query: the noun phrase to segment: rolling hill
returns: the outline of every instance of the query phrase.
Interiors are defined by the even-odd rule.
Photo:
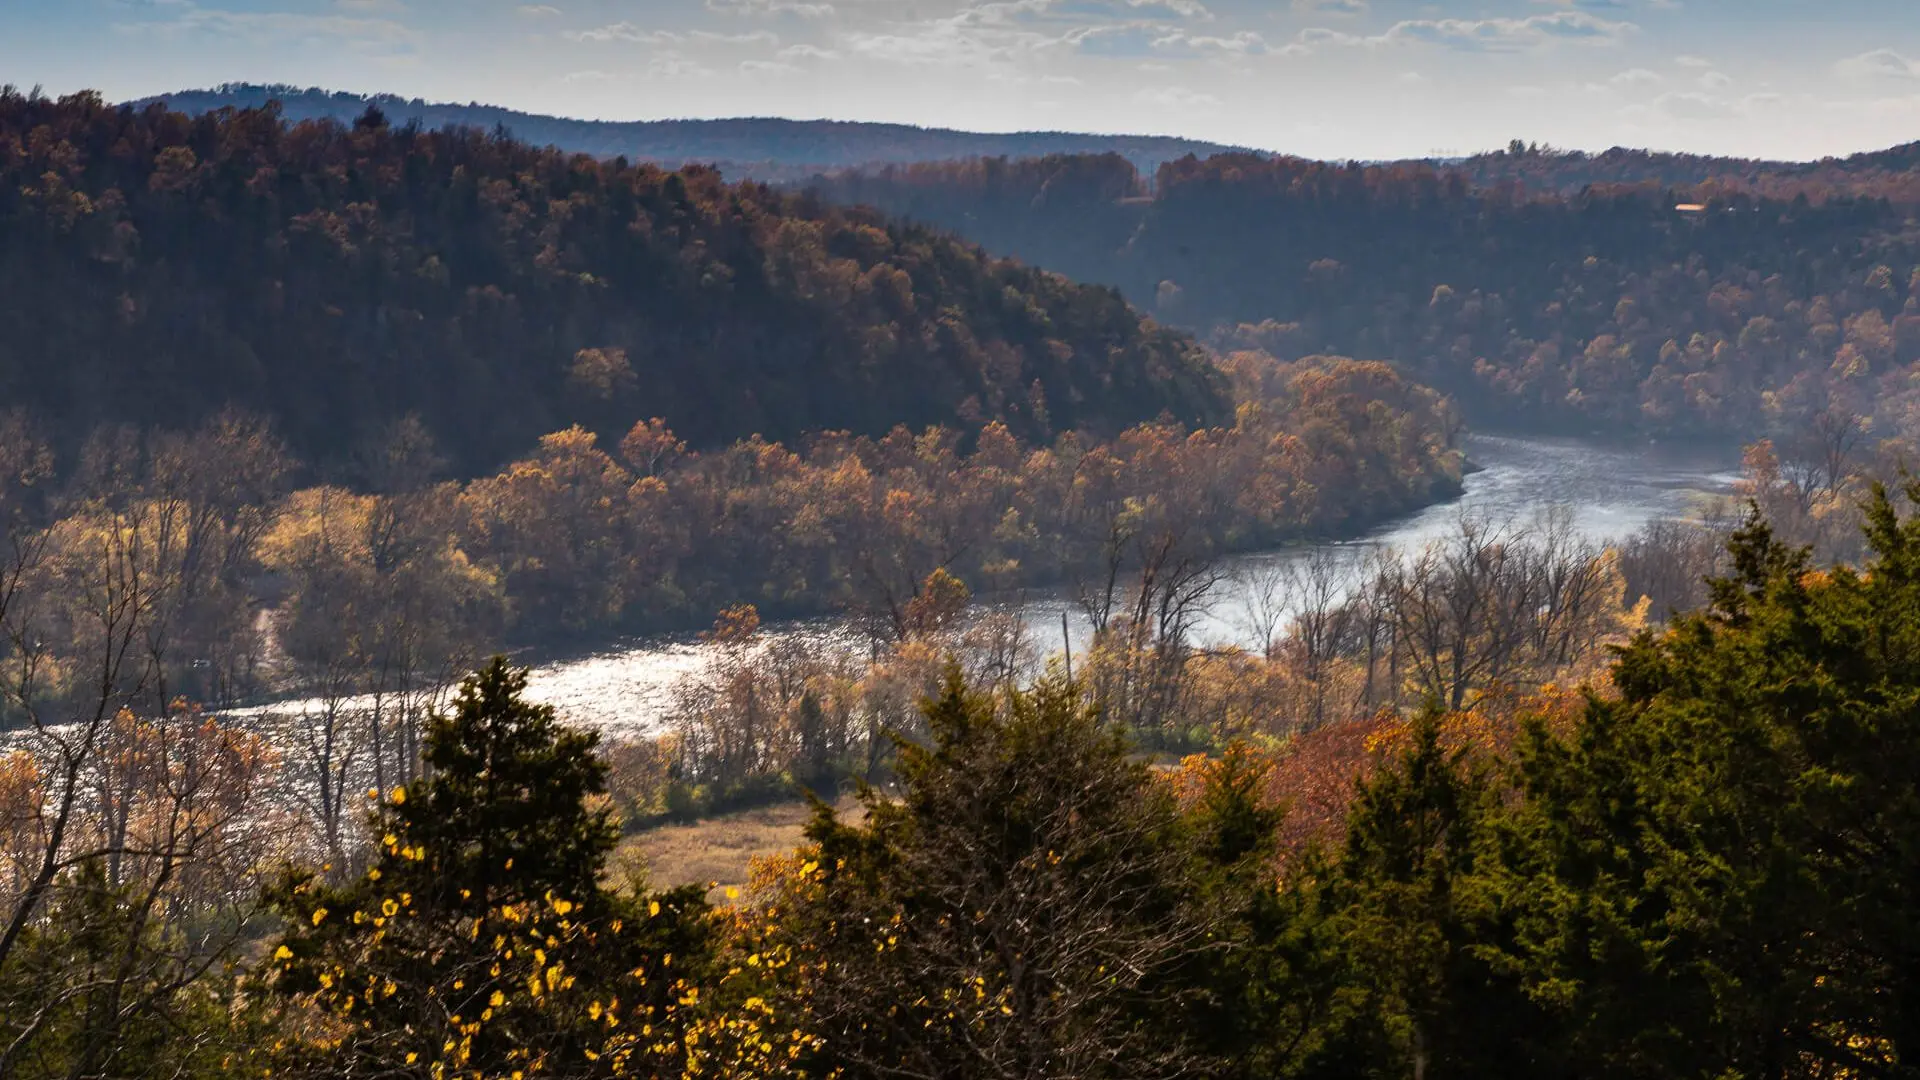
[[[287,120],[332,119],[348,125],[374,105],[397,127],[413,122],[433,131],[450,125],[488,130],[503,128],[525,142],[610,159],[620,157],[675,167],[686,164],[718,164],[729,177],[776,181],[803,180],[819,172],[855,166],[977,158],[1116,153],[1149,175],[1161,164],[1190,154],[1204,157],[1238,148],[1180,138],[1040,132],[989,134],[891,124],[764,118],[614,122],[542,116],[489,105],[434,103],[388,95],[366,95],[274,85],[232,84],[167,94],[132,103],[137,107],[155,102],[194,115],[225,108],[260,108],[277,101]]]
[[[91,95],[50,99],[0,95],[0,402],[25,408],[72,442],[103,423],[185,427],[231,403],[273,418],[308,462],[340,461],[402,416],[418,415],[462,473],[487,470],[569,423],[611,434],[656,415],[696,446],[835,430],[880,434],[896,425],[975,427],[994,419],[1033,439],[1070,429],[1113,431],[1164,414],[1195,422],[1226,413],[1222,378],[1191,339],[1142,319],[1117,293],[995,259],[945,234],[750,183],[727,184],[716,171],[599,161],[467,129],[424,131],[379,122],[291,124],[270,108],[203,114],[112,106]]]

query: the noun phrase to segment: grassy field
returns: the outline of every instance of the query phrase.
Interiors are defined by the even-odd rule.
[[[657,889],[690,884],[712,885],[719,890],[745,885],[754,857],[788,853],[803,841],[803,830],[812,815],[809,803],[796,801],[728,814],[686,825],[668,825],[641,832],[626,839],[622,846],[622,856],[643,862],[649,883]],[[844,800],[838,808],[844,816],[858,808],[851,800]]]

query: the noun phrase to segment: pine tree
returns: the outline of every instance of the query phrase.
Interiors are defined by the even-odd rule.
[[[373,866],[358,880],[332,885],[308,875],[288,879],[277,897],[291,924],[268,961],[272,983],[282,1002],[320,1015],[319,1030],[337,1033],[294,1046],[287,1068],[328,1076],[609,1075],[618,1023],[649,1034],[639,1058],[678,1063],[690,1050],[681,1037],[713,950],[714,926],[698,889],[629,897],[607,889],[599,880],[618,833],[603,802],[605,766],[592,755],[597,735],[560,726],[551,707],[524,701],[527,674],[498,658],[463,684],[452,713],[432,718],[426,738],[427,777],[391,792],[370,819],[380,847]],[[647,1075],[628,1049],[633,1075]]]

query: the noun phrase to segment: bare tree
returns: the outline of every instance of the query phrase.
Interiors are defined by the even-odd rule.
[[[0,571],[0,713],[18,730],[8,772],[19,792],[8,808],[12,871],[0,901],[0,978],[10,984],[18,1005],[0,1016],[0,1076],[10,1075],[56,1020],[74,1048],[62,1068],[79,1077],[108,1073],[127,1032],[165,1021],[178,996],[201,974],[231,956],[259,887],[249,875],[267,860],[258,842],[270,833],[257,801],[270,760],[262,747],[172,702],[181,658],[203,650],[179,644],[231,637],[231,611],[200,602],[231,583],[257,537],[254,495],[199,487],[190,469],[158,452],[148,472],[139,460],[112,463],[133,477],[125,488],[74,487],[63,502],[48,497],[48,458],[14,426],[0,424],[0,523],[6,539]],[[85,940],[84,950],[48,955],[49,942]]]
[[[1263,656],[1274,658],[1285,639],[1289,621],[1294,611],[1295,598],[1293,588],[1297,576],[1292,563],[1285,556],[1244,560],[1230,575],[1235,601],[1235,626],[1245,640]]]
[[[1317,726],[1327,722],[1331,671],[1349,637],[1356,613],[1345,601],[1354,571],[1344,552],[1322,545],[1290,565],[1290,594],[1297,599],[1287,645],[1310,689],[1310,724]]]
[[[1699,522],[1668,520],[1651,521],[1621,545],[1618,553],[1628,599],[1647,598],[1653,617],[1660,618],[1697,609],[1708,603],[1707,578],[1719,570],[1726,538],[1726,523],[1709,520]]]
[[[25,929],[42,911],[63,872],[114,853],[114,848],[74,842],[93,770],[114,719],[140,703],[151,682],[151,670],[141,662],[147,620],[156,603],[155,569],[144,525],[137,516],[106,514],[65,524],[61,543],[35,542],[32,562],[10,571],[16,578],[5,586],[7,608],[0,616],[8,648],[4,668],[0,668],[0,690],[11,712],[24,719],[30,747],[47,776],[43,851],[0,928],[0,971],[4,971]]]
[[[1205,613],[1225,575],[1210,557],[1187,546],[1179,532],[1162,532],[1155,543],[1142,545],[1138,581],[1131,591],[1125,614],[1097,630],[1084,681],[1111,721],[1148,738],[1169,734],[1168,726],[1184,713],[1184,704],[1191,691],[1191,631]]]

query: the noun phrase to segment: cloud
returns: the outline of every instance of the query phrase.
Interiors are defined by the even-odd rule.
[[[1133,95],[1135,101],[1142,104],[1177,109],[1211,109],[1220,107],[1224,102],[1214,95],[1178,86],[1144,88]]]
[[[1605,45],[1617,44],[1639,28],[1632,23],[1605,20],[1584,12],[1566,11],[1520,18],[1407,20],[1389,28],[1385,36],[1390,41],[1411,41],[1463,51],[1522,51],[1557,41]]]
[[[1363,14],[1370,8],[1367,0],[1292,0],[1293,10],[1300,13],[1340,16],[1355,16]]]
[[[984,6],[1017,8],[1025,21],[1063,23],[1105,20],[1144,20],[1166,22],[1213,21],[1213,12],[1199,0],[1037,0],[1039,2]]]
[[[570,40],[595,43],[626,42],[658,46],[778,44],[779,36],[764,30],[733,34],[698,30],[683,32],[642,28],[633,22],[622,21],[617,23],[582,31],[570,31],[562,35]]]
[[[1637,7],[1649,10],[1662,11],[1676,10],[1683,6],[1680,0],[1532,0],[1536,4],[1589,11],[1614,12],[1623,12]]]
[[[1585,84],[1585,89],[1590,92],[1604,94],[1622,91],[1631,91],[1639,88],[1652,86],[1665,82],[1665,76],[1645,68],[1632,68],[1618,73],[1608,78],[1603,82],[1590,82]]]
[[[1242,31],[1226,36],[1188,35],[1180,32],[1156,44],[1162,49],[1193,55],[1226,55],[1241,56],[1262,55],[1268,51],[1267,43],[1261,34],[1251,31]]]
[[[1213,12],[1199,0],[1124,0],[1131,14],[1142,17],[1212,20]]]
[[[1739,112],[1732,104],[1703,93],[1693,92],[1677,92],[1663,95],[1654,101],[1654,108],[1675,119],[1694,122],[1730,119]]]
[[[821,18],[831,16],[837,11],[832,4],[813,0],[705,0],[705,5],[708,9],[722,14],[744,16],[761,16],[786,14],[804,18]]]
[[[1696,80],[1697,84],[1706,90],[1720,90],[1732,85],[1734,81],[1732,77],[1716,70],[1710,70],[1702,73]]]
[[[560,16],[564,13],[555,6],[544,4],[524,5],[517,8],[516,13],[523,17],[536,18],[555,17]]]
[[[241,11],[201,7],[189,0],[158,0],[142,7],[157,13],[168,12],[170,17],[112,24],[115,31],[173,38],[196,34],[228,38],[255,45],[314,43],[349,47],[363,52],[410,53],[421,35],[396,19],[359,14],[316,14],[270,11]]]
[[[776,55],[779,59],[790,64],[799,60],[809,60],[830,61],[840,59],[840,54],[832,50],[806,43],[799,43],[782,48]]]
[[[1315,27],[1301,30],[1292,42],[1281,51],[1289,53],[1311,52],[1323,46],[1342,47],[1355,47],[1384,43],[1385,38],[1370,38],[1331,29]]]
[[[1151,23],[1130,23],[1109,26],[1085,28],[1069,34],[1068,39],[1080,52],[1094,56],[1116,58],[1187,58],[1251,56],[1264,55],[1269,48],[1262,34],[1251,31],[1242,31],[1227,35],[1194,34],[1180,28]]]
[[[1696,68],[1709,68],[1713,66],[1713,61],[1694,55],[1681,55],[1676,57],[1674,62],[1681,67]]]
[[[1325,46],[1372,47],[1399,45],[1422,45],[1466,52],[1522,52],[1561,42],[1592,45],[1617,45],[1639,30],[1638,25],[1623,21],[1609,21],[1581,11],[1562,11],[1519,18],[1460,19],[1456,18],[1403,20],[1377,35],[1363,36],[1325,28],[1311,28],[1301,31],[1286,51],[1301,52]]]
[[[645,30],[634,23],[624,21],[583,31],[569,31],[564,34],[567,39],[583,42],[600,42],[623,41],[650,44],[664,44],[677,39],[678,35],[663,30]]]
[[[1187,25],[1213,22],[1214,14],[1201,0],[974,0],[947,16],[903,21],[841,34],[837,43],[852,54],[909,66],[990,67],[1001,71],[1049,54],[1080,52],[1113,58],[1136,58],[1155,55],[1246,52],[1262,42],[1241,36],[1207,36],[1174,29]]]
[[[1901,82],[1920,81],[1920,61],[1913,60],[1891,49],[1878,49],[1842,60],[1836,66],[1836,72],[1843,78],[1856,83]]]
[[[400,13],[407,10],[407,5],[401,0],[334,0],[334,6],[342,10],[363,13]]]

